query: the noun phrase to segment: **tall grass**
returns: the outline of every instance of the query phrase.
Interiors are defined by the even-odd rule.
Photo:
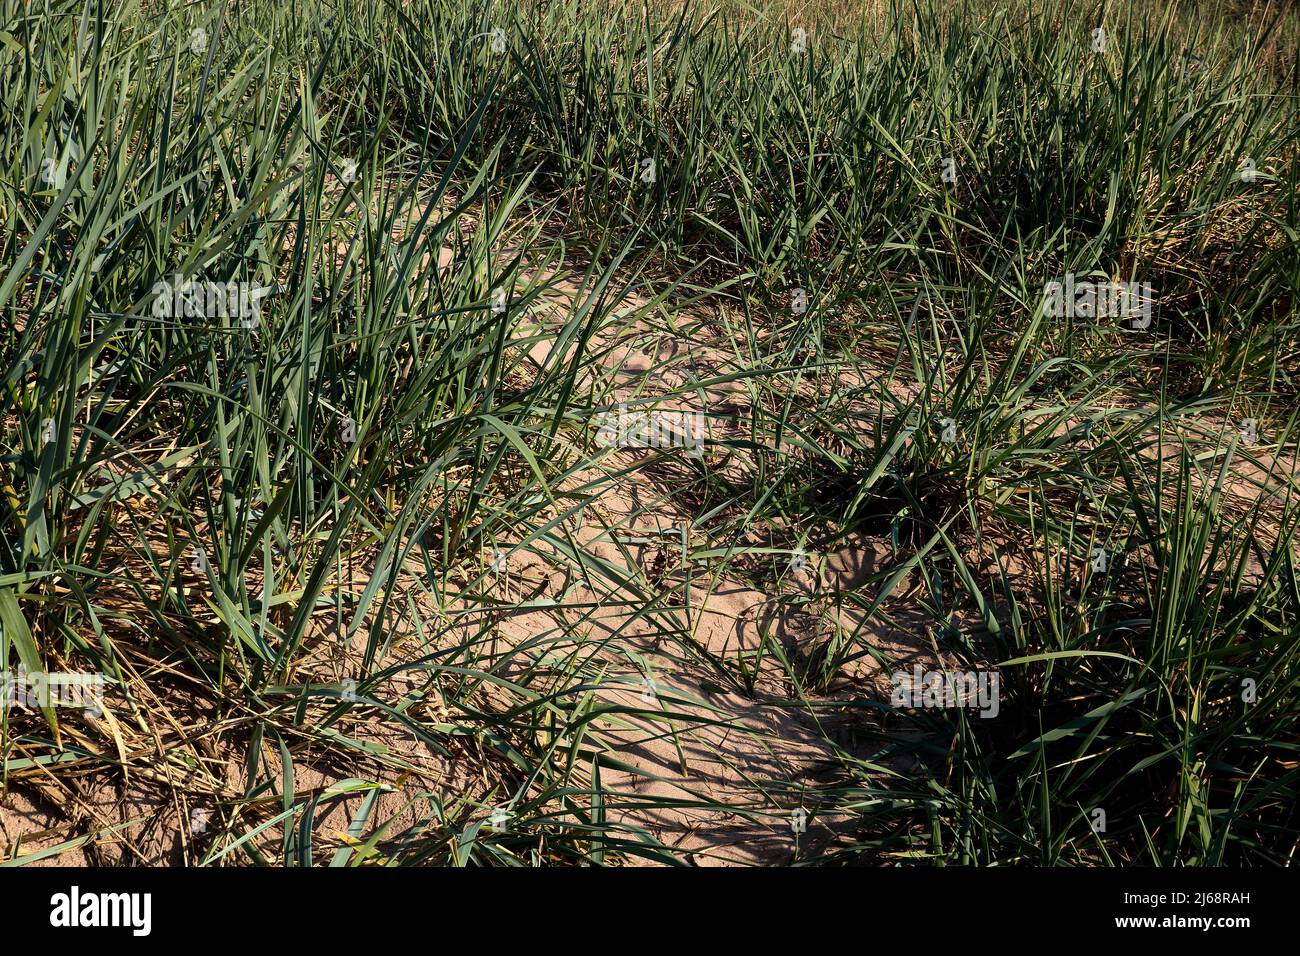
[[[117,3],[0,0],[0,344],[6,383],[0,405],[0,666],[101,670],[125,695],[113,720],[5,711],[0,742],[7,787],[65,773],[87,781],[137,773],[216,811],[216,834],[184,846],[188,862],[486,864],[682,862],[683,854],[619,813],[656,800],[608,788],[600,722],[624,711],[598,692],[614,665],[643,666],[629,631],[650,620],[673,653],[750,696],[763,661],[778,661],[791,692],[776,708],[810,714],[837,743],[835,765],[810,798],[841,835],[799,857],[812,862],[1287,864],[1295,850],[1297,623],[1295,440],[1298,70],[1284,43],[1297,26],[1142,4],[1121,7],[897,3],[880,16],[579,3]],[[681,567],[742,577],[761,590],[792,549],[882,543],[889,559],[850,587],[774,599],[826,625],[800,647],[766,631],[758,647],[715,653],[694,640],[684,577],[651,583],[576,544],[569,521],[614,484],[586,424],[611,402],[607,332],[661,327],[665,313],[678,336],[726,356],[673,396],[734,384],[749,397],[745,409],[710,412],[719,435],[701,461],[673,460],[675,498],[694,522]],[[906,630],[945,661],[1000,671],[1000,717],[892,709],[859,668],[904,666],[879,640],[882,628]],[[1160,305],[1148,330],[1046,316],[1042,284],[1067,273],[1152,282]],[[177,277],[268,288],[258,320],[158,312],[158,284]],[[632,619],[597,641],[556,625],[510,647],[499,625],[551,601],[590,621],[614,608]],[[560,575],[548,598],[526,597],[493,567],[499,552],[544,558]],[[382,729],[414,737],[446,776],[441,783],[378,743]],[[322,842],[313,818],[335,804],[348,810],[348,838]],[[808,798],[755,781],[753,816]],[[300,791],[296,769],[322,760],[346,779]],[[94,819],[55,852],[90,847],[114,827]],[[233,793],[210,748],[245,764]],[[412,812],[381,817],[379,795],[395,791]],[[1087,571],[1097,546],[1116,556],[1106,574]],[[509,830],[483,824],[490,807],[509,806]],[[710,721],[672,701],[665,722]],[[1253,445],[1238,435],[1243,417],[1260,422]]]

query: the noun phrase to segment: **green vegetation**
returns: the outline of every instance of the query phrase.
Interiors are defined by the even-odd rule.
[[[1300,591],[1296,449],[1300,257],[1300,17],[1193,4],[928,3],[854,9],[549,2],[0,2],[0,670],[100,672],[113,682],[103,717],[55,707],[2,711],[0,815],[21,804],[49,825],[6,823],[0,860],[293,865],[508,865],[693,863],[709,854],[667,830],[743,824],[767,835],[762,863],[1287,865],[1300,841]],[[598,442],[594,417],[658,401],[705,414],[704,449],[613,450]],[[999,674],[1000,712],[891,705],[890,674],[916,665]],[[1152,322],[1046,314],[1044,285],[1064,277],[1150,284]],[[688,741],[726,730],[761,753],[793,726],[808,736],[806,767],[778,758],[711,780]],[[624,735],[651,725],[686,790],[636,786],[649,772]],[[736,640],[703,637],[728,588],[767,598]],[[668,669],[679,678],[639,696],[640,680]],[[647,504],[618,511],[633,487]]]

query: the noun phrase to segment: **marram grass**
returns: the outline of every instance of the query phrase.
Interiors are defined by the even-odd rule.
[[[1295,440],[1297,352],[1297,22],[1193,4],[959,3],[772,5],[403,2],[111,3],[0,0],[0,529],[0,669],[101,674],[111,683],[106,714],[6,706],[0,724],[0,813],[24,800],[54,822],[0,847],[8,866],[44,860],[211,865],[617,865],[695,861],[653,821],[677,813],[739,817],[790,835],[790,812],[834,825],[769,861],[808,864],[1289,865],[1300,842]],[[827,756],[801,787],[763,778],[681,799],[612,784],[625,769],[607,727],[653,714],[666,737],[742,722],[712,700],[725,693],[813,728]],[[650,399],[619,391],[619,345],[651,330],[714,356],[709,369],[657,354],[643,378],[675,400],[709,399],[709,438],[619,464],[591,437],[596,417]],[[913,666],[884,634],[901,634],[922,660],[999,675],[999,712],[892,705],[888,676]],[[772,608],[816,623],[794,640],[764,625],[752,642],[714,646],[699,637],[720,577],[767,595]],[[1063,279],[1146,283],[1156,302],[1147,327],[1044,309],[1044,284]],[[604,506],[626,483],[665,482],[680,520],[660,537]],[[703,697],[610,694],[652,667],[644,635],[706,687]],[[841,587],[800,590],[844,549],[879,556]],[[524,559],[546,563],[550,589],[532,594],[515,570]],[[155,817],[176,830],[170,856],[149,842]],[[597,548],[576,536],[580,521],[604,523]],[[101,796],[126,786],[135,797],[106,808]]]

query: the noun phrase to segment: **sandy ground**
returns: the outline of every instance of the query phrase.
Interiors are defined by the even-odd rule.
[[[600,712],[586,738],[613,823],[669,846],[682,861],[703,865],[781,865],[850,831],[853,822],[819,812],[817,787],[833,779],[844,752],[853,750],[853,725],[824,703],[854,699],[888,700],[888,676],[875,656],[860,654],[842,668],[834,685],[814,695],[792,677],[810,665],[837,628],[905,666],[942,659],[919,611],[867,616],[862,596],[885,598],[870,582],[894,561],[887,540],[853,534],[765,579],[723,559],[691,506],[686,452],[611,448],[555,491],[600,492],[564,529],[582,560],[537,543],[509,554],[494,584],[514,607],[495,620],[502,677],[546,675],[562,645],[580,656]],[[0,795],[0,843],[8,856],[36,856],[36,863],[181,864],[197,860],[217,807],[246,799],[252,714],[194,713],[184,725],[159,723],[129,734],[131,747],[156,754],[150,773],[25,772]],[[261,768],[298,798],[321,798],[313,829],[324,839],[341,840],[367,801],[358,779],[379,785],[364,825],[388,820],[396,833],[432,810],[491,789],[474,775],[471,749],[446,753],[399,723],[366,721],[364,707],[337,728],[348,748],[312,748],[282,728],[293,768],[290,780],[278,746],[262,740]],[[703,413],[703,454],[711,467],[739,482],[752,470],[738,431],[758,393],[746,378],[701,385],[738,369],[735,348],[706,316],[622,323],[618,310],[592,346],[603,354],[582,385],[636,411]],[[550,287],[544,300],[521,322],[514,351],[522,375],[558,359],[552,326],[585,292],[576,281],[542,276]],[[350,650],[324,644],[300,668],[323,682],[356,670],[364,643],[358,634]],[[414,701],[423,719],[439,719],[437,692],[400,673],[371,691],[377,699]],[[419,638],[409,632],[395,634],[386,667],[420,655]],[[271,808],[232,823],[246,830],[269,818],[284,798],[268,792],[253,805]],[[277,828],[255,843],[271,861],[283,850]],[[116,837],[89,843],[80,834],[109,830]],[[917,584],[906,575],[893,585],[900,596]],[[864,417],[878,409],[864,397]]]

